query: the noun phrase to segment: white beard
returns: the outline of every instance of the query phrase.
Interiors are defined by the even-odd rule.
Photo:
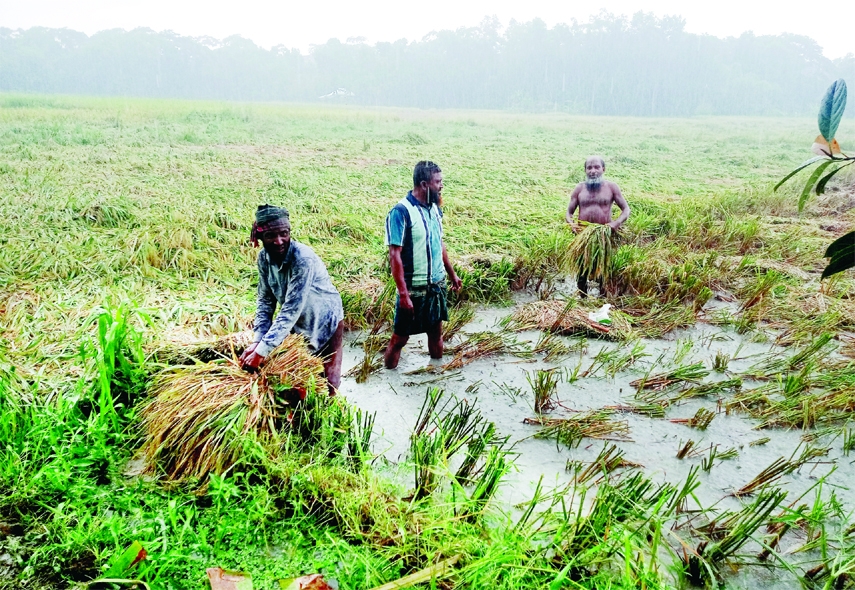
[[[585,184],[587,189],[592,192],[596,192],[601,186],[603,182],[602,176],[594,178],[586,178]]]

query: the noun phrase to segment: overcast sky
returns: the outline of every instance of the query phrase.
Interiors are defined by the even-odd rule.
[[[237,33],[265,47],[281,44],[307,51],[312,44],[320,44],[335,36],[342,40],[363,36],[369,41],[418,40],[431,31],[477,25],[485,16],[496,15],[504,25],[511,20],[526,21],[539,17],[550,26],[575,19],[585,21],[603,8],[613,13],[630,15],[641,10],[661,15],[682,15],[689,32],[735,37],[746,31],[762,34],[796,33],[812,37],[822,46],[827,57],[834,58],[855,52],[855,2],[845,1],[828,4],[784,1],[726,0],[691,2],[684,0],[613,0],[609,2],[570,2],[558,0],[435,0],[427,2],[408,2],[404,0],[204,0],[0,0],[0,27],[27,28],[34,26],[65,27],[90,34],[103,29],[148,27],[159,31],[169,29],[183,35],[223,38]]]

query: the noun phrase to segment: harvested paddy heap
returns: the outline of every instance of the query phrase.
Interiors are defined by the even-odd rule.
[[[820,283],[825,245],[852,227],[854,202],[851,178],[844,177],[798,216],[795,193],[771,193],[773,183],[804,159],[815,121],[792,119],[627,120],[560,116],[77,99],[1,96],[0,131],[0,268],[2,332],[0,343],[0,549],[0,584],[41,589],[97,578],[136,540],[150,553],[132,574],[154,587],[199,588],[207,566],[248,570],[259,588],[301,574],[323,571],[346,588],[371,588],[459,555],[441,583],[453,588],[586,587],[715,583],[716,579],[829,587],[851,586],[853,497],[845,487],[852,435],[854,288],[851,272]],[[228,369],[254,311],[255,252],[246,239],[254,207],[264,200],[289,206],[295,238],[311,245],[325,261],[343,297],[353,346],[342,398],[329,401],[307,383],[307,405],[293,414],[280,403],[220,406],[215,430],[187,415],[170,430],[153,425],[151,410],[169,389],[169,375],[238,380],[252,399],[253,379]],[[413,163],[427,156],[441,164],[445,178],[445,234],[464,285],[446,324],[447,357],[435,365],[409,346],[399,373],[377,371],[394,299],[387,280],[382,239],[384,213],[409,189]],[[605,292],[613,308],[608,329],[589,318],[604,300],[580,301],[566,290],[575,240],[565,227],[564,212],[586,156],[601,151],[633,210],[609,263]],[[646,434],[666,428],[672,478],[636,456]],[[411,407],[405,434],[396,440],[384,419]],[[209,401],[215,395],[197,382],[171,391]],[[514,475],[514,461],[526,476],[533,456],[542,462],[542,482]],[[713,437],[736,427],[746,429],[731,446]],[[219,456],[197,442],[227,440]],[[845,148],[854,128],[847,119],[838,135]],[[183,441],[192,441],[193,453],[168,456]],[[724,351],[723,337],[741,345]],[[165,446],[151,434],[173,436]]]

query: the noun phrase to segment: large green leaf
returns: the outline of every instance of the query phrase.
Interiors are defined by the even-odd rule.
[[[825,156],[816,156],[804,162],[792,171],[786,175],[783,179],[776,184],[773,190],[775,191],[787,181],[800,171],[805,168],[818,161],[823,160],[828,158]]]
[[[855,267],[855,230],[832,242],[828,247],[825,254],[825,258],[830,258],[830,262],[823,272],[821,278],[823,279],[848,269]]]
[[[798,201],[798,212],[802,211],[814,186],[822,175],[826,168],[835,163],[833,160],[827,160],[817,167],[808,179]]]
[[[824,176],[817,184],[816,189],[816,194],[819,195],[824,193],[826,188],[827,183],[841,170],[847,166],[851,165],[852,161],[847,163],[840,166]]]
[[[833,83],[828,89],[821,102],[818,119],[819,130],[822,136],[830,143],[834,139],[845,109],[847,96],[847,89],[845,81],[842,78]]]

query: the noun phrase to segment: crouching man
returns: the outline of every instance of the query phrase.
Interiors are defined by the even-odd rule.
[[[309,351],[323,359],[325,376],[329,384],[330,394],[334,395],[340,385],[343,341],[343,309],[341,297],[331,281],[325,265],[310,247],[291,239],[291,226],[287,209],[261,204],[256,213],[256,219],[252,229],[251,240],[255,247],[259,241],[264,245],[257,258],[259,276],[257,298],[257,309],[254,327],[254,341],[239,358],[244,370],[253,371],[262,365],[267,357],[291,333],[303,334],[308,343]],[[281,308],[274,319],[277,302]]]
[[[446,276],[451,281],[451,290],[458,291],[462,285],[450,262],[443,240],[442,217],[442,173],[438,165],[429,161],[421,161],[416,164],[413,175],[414,188],[388,213],[386,224],[386,243],[388,247],[391,271],[398,293],[393,332],[384,356],[385,366],[391,369],[397,367],[401,352],[411,335],[427,333],[430,358],[441,359],[443,354],[442,321],[448,319],[446,297]]]

